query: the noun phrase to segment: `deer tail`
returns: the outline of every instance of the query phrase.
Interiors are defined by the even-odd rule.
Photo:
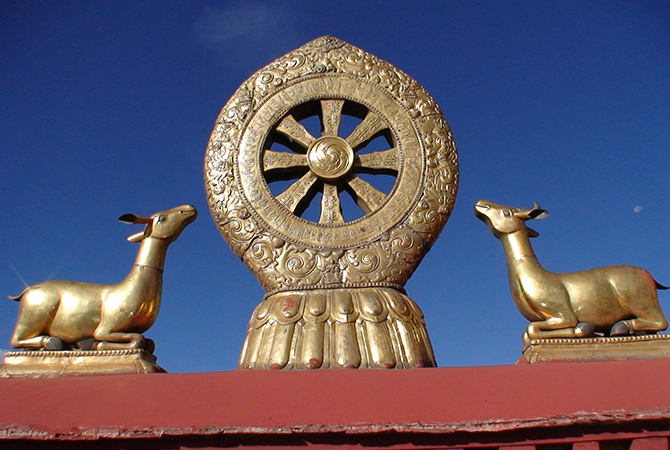
[[[14,296],[8,295],[8,298],[11,300],[17,301],[21,301],[21,300],[23,296],[26,292],[29,289],[27,288],[17,296]]]
[[[670,289],[670,287],[665,286],[655,281],[656,287],[659,290],[666,290]]]

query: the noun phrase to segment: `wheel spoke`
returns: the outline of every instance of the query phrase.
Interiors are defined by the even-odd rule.
[[[399,167],[399,153],[396,147],[389,150],[357,155],[354,163],[354,167],[358,167],[366,169],[370,169],[373,171],[392,171],[397,174]]]
[[[292,115],[288,115],[277,125],[276,130],[286,136],[291,142],[295,142],[306,149],[307,149],[315,139],[301,124],[294,119]]]
[[[356,194],[358,206],[367,214],[368,214],[380,207],[387,195],[376,189],[369,183],[354,175],[347,180],[349,186],[354,192]]]
[[[317,190],[323,186],[319,224],[334,225],[345,223],[338,186],[347,190],[366,215],[380,209],[388,195],[355,174],[389,175],[398,177],[400,169],[400,151],[396,148],[357,155],[351,155],[352,148],[355,153],[388,129],[386,122],[374,112],[369,110],[361,122],[346,139],[346,145],[339,136],[345,99],[320,99],[320,115],[323,135],[317,139],[289,112],[275,127],[275,142],[285,145],[295,153],[268,149],[263,153],[262,170],[268,183],[283,180],[292,180],[289,187],[275,198],[291,213],[300,216],[314,199]],[[307,158],[307,151],[322,140],[332,144],[328,139],[340,139],[340,143],[349,149],[349,158],[353,157],[353,173],[348,170],[337,176],[330,176],[330,172],[321,174]],[[387,140],[391,143],[391,137],[385,135]],[[302,118],[306,111],[301,110]],[[348,168],[352,167],[349,159]]]
[[[278,169],[290,169],[298,167],[307,167],[307,162],[305,154],[297,154],[285,152],[278,152],[270,150],[266,150],[263,157],[263,170],[268,171]]]
[[[361,144],[373,138],[374,135],[380,131],[387,128],[387,126],[381,118],[371,111],[369,111],[365,118],[354,130],[349,137],[346,138],[347,142],[355,149]]]
[[[284,205],[287,209],[293,213],[295,213],[299,204],[307,195],[312,186],[317,179],[315,175],[310,172],[308,172],[294,183],[286,190],[276,197],[277,200]]]
[[[344,104],[344,100],[339,100],[329,99],[327,100],[321,100],[322,119],[323,131],[323,136],[338,136],[339,128],[341,120],[341,116],[342,108]]]
[[[337,185],[328,183],[324,183],[324,188],[321,205],[321,215],[319,221],[319,223],[325,224],[344,223],[344,219],[342,215],[340,200],[338,194]]]

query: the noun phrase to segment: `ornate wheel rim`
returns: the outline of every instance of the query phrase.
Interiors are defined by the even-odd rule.
[[[268,291],[302,287],[321,287],[331,285],[403,285],[446,223],[456,196],[458,173],[456,150],[449,127],[434,101],[418,83],[393,66],[343,41],[327,36],[311,42],[279,59],[256,73],[243,84],[224,107],[211,136],[205,163],[208,197],[212,214],[224,237],[238,256],[242,258]],[[362,216],[353,218],[342,212],[342,198],[349,196],[362,209]],[[392,186],[382,190],[365,176],[390,175],[393,180]],[[355,116],[361,121],[353,130],[342,132],[341,125],[344,116]],[[318,116],[320,131],[308,130],[302,119]],[[310,219],[301,217],[310,203],[319,212]],[[389,146],[369,149],[367,144],[383,139]]]
[[[421,143],[412,123],[400,105],[386,93],[374,86],[346,76],[331,75],[311,78],[290,84],[259,106],[258,111],[250,121],[240,141],[238,170],[236,176],[248,210],[268,229],[283,239],[305,246],[319,248],[346,248],[372,241],[398,224],[411,210],[418,199],[423,182],[424,161]],[[315,137],[294,118],[292,111],[310,102],[317,102],[321,105],[323,129],[322,137]],[[365,110],[364,118],[352,133],[344,138],[337,135],[337,126],[343,106],[350,103]],[[294,214],[301,209],[301,201],[309,196],[315,185],[322,186],[321,214],[318,222],[309,221]],[[268,185],[268,178],[272,179],[272,172],[282,172],[296,168],[306,169],[305,173],[279,195],[275,196]],[[397,174],[393,188],[388,195],[356,175],[358,171],[387,171]],[[344,188],[352,191],[365,215],[355,220],[345,221],[340,210],[340,195]],[[386,150],[358,155],[358,150],[380,133],[387,133],[395,146]],[[275,151],[269,148],[277,135],[283,135],[296,151],[292,153]],[[253,133],[264,124],[267,131],[263,134]],[[292,98],[292,102],[272,101],[277,98]],[[393,124],[388,116],[394,117]]]

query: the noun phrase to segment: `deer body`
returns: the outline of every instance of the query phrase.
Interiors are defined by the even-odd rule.
[[[587,337],[597,330],[609,331],[611,335],[620,335],[642,331],[653,332],[664,330],[668,325],[658,302],[657,289],[662,288],[646,270],[637,267],[620,265],[562,274],[550,272],[542,267],[534,253],[529,239],[538,234],[525,226],[524,221],[548,215],[537,206],[530,210],[506,207],[481,200],[475,206],[475,214],[488,225],[494,235],[501,240],[507,260],[510,289],[517,307],[523,316],[531,322],[527,329],[527,337],[533,339],[566,337],[570,338]]]
[[[19,316],[11,344],[17,348],[41,348],[58,349],[64,343],[71,347],[85,340],[94,340],[93,349],[143,348],[145,343],[142,333],[152,326],[158,314],[162,290],[162,276],[167,248],[178,237],[182,230],[196,218],[196,209],[189,205],[157,213],[148,218],[131,215],[122,216],[121,220],[132,223],[146,223],[145,231],[128,237],[130,241],[141,242],[137,258],[128,275],[122,282],[112,285],[96,284],[59,280],[42,282],[27,288],[23,293],[14,299],[21,302]]]

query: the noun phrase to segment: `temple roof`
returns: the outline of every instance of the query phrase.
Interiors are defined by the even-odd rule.
[[[603,426],[636,422],[667,422],[670,417],[670,391],[667,387],[670,359],[579,363],[550,363],[531,365],[393,370],[237,371],[210,373],[77,376],[53,378],[0,378],[0,439],[55,439],[146,438],[166,436],[257,436],[338,433],[355,434],[388,433],[437,434],[506,432],[546,427]]]

